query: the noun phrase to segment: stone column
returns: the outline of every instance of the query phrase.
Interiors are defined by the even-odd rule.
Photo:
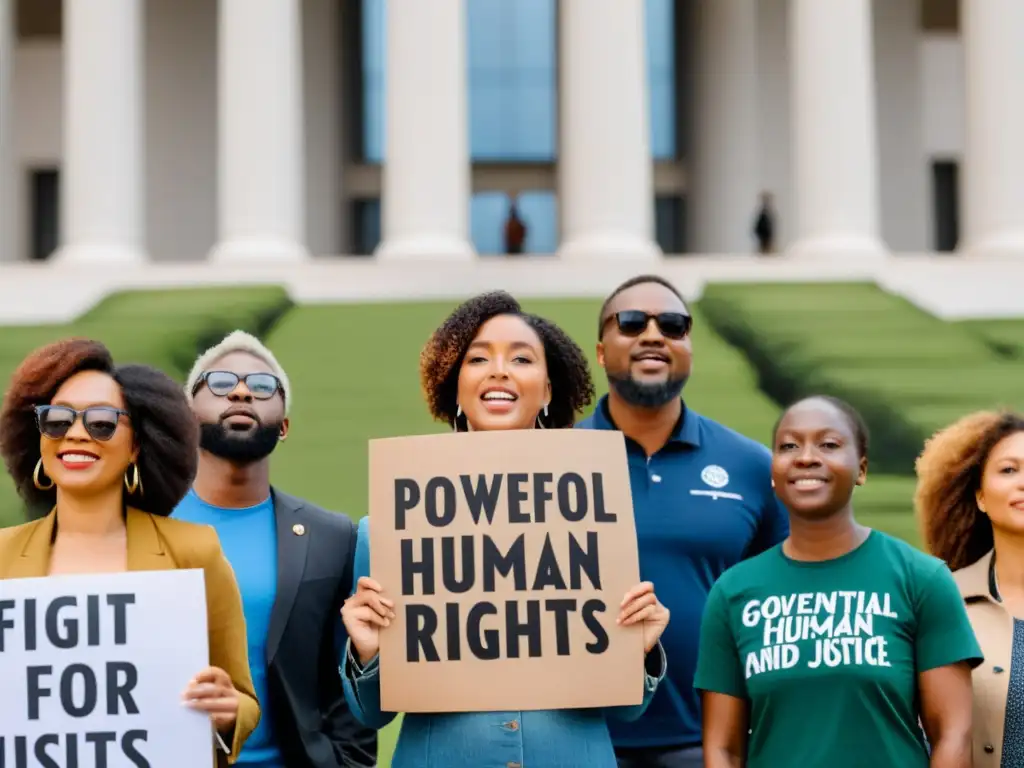
[[[218,39],[218,214],[219,240],[210,254],[211,260],[225,262],[294,262],[306,259],[305,230],[305,201],[301,0],[219,0]]]
[[[1024,257],[1024,104],[1024,84],[1015,73],[1024,72],[1024,5],[1020,0],[970,0],[961,4],[966,76],[965,235],[961,240],[963,249],[972,255]]]
[[[64,154],[62,170],[62,239],[54,260],[66,263],[142,263],[146,258],[144,210],[143,81],[143,0],[77,0],[63,3],[64,111]]]
[[[871,0],[790,0],[791,46],[790,52],[793,120],[794,190],[796,197],[796,228],[790,253],[815,257],[862,258],[881,256],[885,250],[879,235],[880,202],[872,37]]]
[[[468,132],[466,25],[465,0],[386,0],[385,105],[385,131],[382,188],[382,240],[375,254],[379,260],[421,259],[468,260],[476,256],[468,234],[471,180]]]
[[[752,230],[759,202],[757,31],[757,0],[697,0],[694,5],[693,43],[695,50],[695,141],[688,165],[692,170],[688,184],[688,205],[689,231],[693,233],[692,251],[699,253],[750,253],[755,246]]]
[[[560,94],[559,199],[562,226],[560,256],[567,259],[621,259],[647,262],[661,255],[654,238],[653,164],[650,147],[648,93],[645,60],[644,4],[641,0],[560,0]]]

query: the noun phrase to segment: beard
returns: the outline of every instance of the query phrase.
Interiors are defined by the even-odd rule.
[[[627,403],[637,407],[651,409],[663,407],[673,400],[679,398],[688,378],[687,376],[671,378],[663,382],[651,383],[640,382],[632,378],[629,374],[619,375],[608,373],[607,377],[611,388]]]
[[[257,462],[269,456],[278,445],[282,424],[257,424],[249,430],[241,431],[231,429],[221,422],[200,423],[200,448],[212,454],[235,463],[246,464]]]

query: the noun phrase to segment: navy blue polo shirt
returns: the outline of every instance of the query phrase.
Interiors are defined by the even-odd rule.
[[[608,721],[616,747],[698,746],[701,742],[701,714],[699,698],[693,687],[702,615],[711,586],[727,568],[778,543],[788,535],[788,515],[771,488],[770,471],[771,454],[764,446],[683,406],[683,415],[667,444],[650,458],[639,445],[627,437],[626,443],[638,544],[641,580],[653,582],[658,598],[672,613],[662,639],[668,662],[667,673],[643,717],[634,723]],[[576,425],[580,428],[615,430],[604,396],[591,416]]]

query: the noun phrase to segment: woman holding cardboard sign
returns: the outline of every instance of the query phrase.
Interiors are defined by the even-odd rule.
[[[525,313],[509,294],[497,292],[476,297],[458,307],[430,339],[421,356],[421,377],[431,413],[458,432],[572,427],[576,416],[593,398],[593,386],[583,352],[562,330],[542,319]],[[636,719],[643,713],[665,672],[666,662],[659,640],[670,614],[658,601],[649,582],[633,588],[621,601],[618,624],[641,627],[646,655],[643,702],[637,706],[548,711],[405,714],[392,767],[497,768],[541,766],[545,768],[615,768],[616,761],[605,718]],[[341,611],[349,637],[342,670],[346,696],[356,717],[368,726],[382,728],[395,716],[380,709],[379,632],[390,624],[396,606],[382,595],[382,586],[368,577],[369,550],[367,517],[360,524],[355,566],[357,589]]]
[[[0,452],[21,496],[40,520],[0,531],[0,579],[190,568],[203,568],[206,581],[211,664],[190,681],[182,680],[184,704],[209,715],[220,741],[219,758],[232,764],[261,716],[247,661],[247,645],[240,593],[213,529],[167,518],[188,488],[197,468],[198,428],[182,389],[163,372],[141,365],[116,366],[104,344],[86,339],[70,339],[45,346],[30,354],[15,372],[0,413]]]

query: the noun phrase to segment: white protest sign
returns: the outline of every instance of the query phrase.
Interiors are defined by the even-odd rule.
[[[213,765],[213,734],[209,716],[182,705],[182,694],[192,677],[209,664],[204,573],[199,569],[0,580],[0,768],[199,768]]]

